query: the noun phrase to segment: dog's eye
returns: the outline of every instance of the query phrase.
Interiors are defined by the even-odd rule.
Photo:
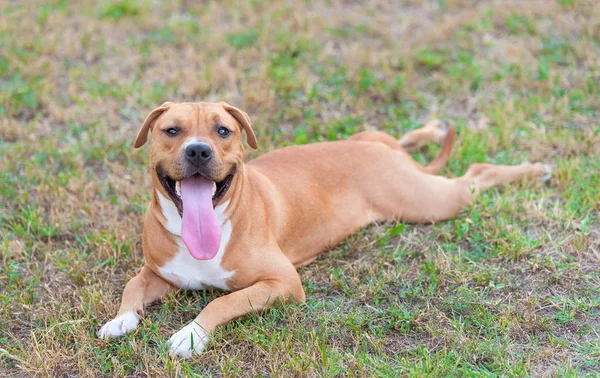
[[[231,132],[230,130],[223,126],[219,126],[217,130],[218,134],[223,137],[224,137],[228,136]]]
[[[179,133],[179,129],[174,127],[173,127],[163,130],[166,135],[170,136],[174,136],[178,134]]]

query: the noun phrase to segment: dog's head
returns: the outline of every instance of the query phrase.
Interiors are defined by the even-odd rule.
[[[213,207],[218,205],[223,199],[235,175],[241,171],[244,160],[244,151],[241,136],[243,129],[246,133],[248,143],[252,148],[257,149],[257,141],[246,113],[224,102],[216,103],[175,103],[167,102],[150,113],[142,125],[133,146],[137,149],[146,143],[150,131],[152,135],[149,150],[150,165],[154,183],[162,194],[173,201],[181,215],[183,211],[182,185],[195,179],[203,179],[204,185],[211,187]]]

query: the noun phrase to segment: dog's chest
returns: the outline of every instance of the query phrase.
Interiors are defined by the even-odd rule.
[[[230,220],[225,220],[224,211],[227,206],[227,203],[221,205],[216,208],[217,218],[222,224],[222,231],[219,249],[215,257],[210,260],[195,260],[188,251],[180,236],[181,232],[181,219],[174,204],[163,196],[157,191],[162,212],[167,220],[166,229],[173,234],[177,243],[179,248],[174,258],[162,266],[158,268],[160,274],[168,281],[180,288],[198,290],[208,287],[214,287],[226,290],[229,289],[227,284],[228,280],[232,278],[235,272],[224,270],[221,266],[221,262],[232,233],[232,226]]]

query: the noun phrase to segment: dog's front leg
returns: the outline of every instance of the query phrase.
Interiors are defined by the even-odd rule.
[[[282,277],[280,276],[262,280],[249,287],[218,298],[209,303],[201,312],[197,318],[172,336],[169,341],[171,354],[186,357],[192,356],[194,352],[199,353],[204,349],[209,340],[209,335],[217,326],[222,325],[253,311],[261,311],[266,307],[273,304],[278,298],[287,301],[294,300],[302,303],[306,297],[298,274],[293,268],[293,276]]]
[[[117,315],[114,319],[104,324],[98,332],[99,338],[120,337],[130,332],[136,328],[143,313],[143,305],[153,302],[173,289],[173,286],[157,275],[150,269],[144,266],[139,274],[128,282],[123,293],[121,305]]]

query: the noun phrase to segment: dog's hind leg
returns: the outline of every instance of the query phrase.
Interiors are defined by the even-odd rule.
[[[484,164],[472,164],[464,176],[452,179],[439,176],[428,175],[417,172],[410,173],[405,170],[399,170],[398,175],[403,177],[403,181],[389,182],[389,186],[395,186],[392,192],[388,192],[386,206],[388,210],[385,214],[390,218],[396,218],[404,221],[416,223],[432,223],[447,220],[459,214],[472,203],[479,193],[489,188],[514,182],[529,177],[537,177],[543,180],[548,179],[551,172],[549,166],[539,163],[525,163],[515,166]],[[385,203],[378,203],[377,209],[382,209]]]
[[[398,139],[387,133],[382,131],[371,130],[358,133],[348,139],[358,141],[364,141],[381,142],[394,149],[400,150],[404,150],[410,153],[416,152],[419,149],[429,143],[435,143],[442,144],[450,128],[446,122],[435,119],[426,123],[423,127],[409,132]]]
[[[429,121],[421,128],[408,132],[399,139],[397,143],[408,152],[412,153],[417,151],[428,143],[433,143],[442,144],[450,128],[450,126],[444,121],[434,119]]]
[[[361,141],[380,142],[404,154],[420,170],[426,173],[433,174],[439,174],[443,168],[447,163],[451,153],[456,132],[454,125],[448,126],[443,122],[438,120],[431,120],[424,127],[410,132],[398,140],[392,136],[384,132],[378,131],[367,131],[356,134],[349,139],[355,141]],[[422,166],[408,155],[409,152],[413,152],[430,142],[442,143],[442,148],[440,152],[432,162],[426,166]]]
[[[455,180],[459,180],[464,185],[469,185],[477,194],[482,191],[489,188],[506,184],[518,181],[527,177],[538,177],[544,181],[548,180],[551,176],[552,170],[549,165],[540,163],[524,163],[515,166],[507,165],[481,164],[472,164],[465,175]]]

